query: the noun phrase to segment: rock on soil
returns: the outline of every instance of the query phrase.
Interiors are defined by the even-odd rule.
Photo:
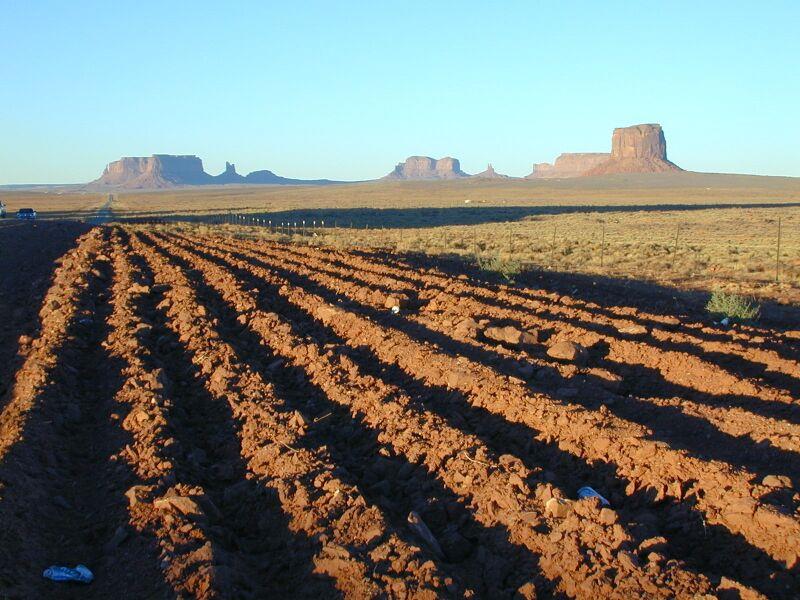
[[[574,363],[578,365],[585,365],[588,360],[588,351],[581,345],[571,341],[562,341],[551,346],[547,351],[548,356],[555,359]]]
[[[499,327],[498,325],[493,327],[489,327],[484,330],[484,335],[488,338],[495,341],[511,345],[518,346],[535,345],[539,340],[539,336],[537,331],[522,331],[512,326]]]

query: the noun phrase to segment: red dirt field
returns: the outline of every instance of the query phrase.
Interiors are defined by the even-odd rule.
[[[24,265],[3,255],[1,307],[6,318],[0,333],[0,597],[265,598],[797,598],[800,582],[800,325],[791,322],[722,328],[692,308],[671,315],[657,296],[607,293],[545,273],[529,287],[499,285],[404,255],[172,234],[139,228],[48,225],[0,227],[1,245],[27,257]],[[88,586],[53,583],[40,576],[49,564],[89,565],[97,579]],[[584,346],[571,360],[552,357],[562,341]],[[578,500],[576,490],[588,484],[610,501]]]

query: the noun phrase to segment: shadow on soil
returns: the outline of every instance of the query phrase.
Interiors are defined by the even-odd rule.
[[[0,398],[4,397],[13,380],[13,373],[21,365],[21,360],[17,355],[19,337],[23,335],[35,337],[39,326],[38,313],[43,299],[51,283],[52,276],[57,266],[56,260],[77,244],[77,238],[92,228],[80,223],[34,223],[10,221],[0,221]],[[5,405],[0,400],[0,409]]]
[[[330,330],[314,322],[312,317],[295,307],[281,306],[281,311],[287,311],[304,324],[303,331],[312,331],[322,342],[332,340],[368,373],[385,379],[406,391],[418,407],[437,412],[458,429],[477,435],[498,453],[514,453],[530,467],[542,466],[543,459],[556,470],[556,482],[569,488],[589,480],[620,503],[620,513],[630,530],[642,539],[654,535],[663,535],[668,538],[674,554],[714,580],[717,574],[729,575],[768,594],[779,594],[796,584],[796,572],[787,570],[763,551],[751,545],[740,535],[732,533],[723,526],[706,524],[702,512],[694,508],[692,501],[656,500],[656,491],[651,489],[638,490],[629,496],[625,491],[627,482],[617,475],[613,461],[606,464],[588,463],[559,449],[556,443],[548,444],[532,441],[537,433],[522,424],[511,424],[501,417],[473,407],[462,394],[429,385],[417,377],[403,373],[382,362],[370,351],[362,348],[354,350],[344,349],[346,342]],[[292,284],[321,297],[325,302],[342,307],[381,325],[404,333],[418,342],[439,344],[438,350],[452,356],[462,355],[491,367],[502,373],[517,375],[515,363],[503,356],[450,338],[421,325],[353,301],[287,268],[232,251],[231,256],[269,270]],[[208,252],[194,248],[190,251],[232,272],[240,279],[254,284],[271,303],[281,303],[276,287]],[[708,452],[706,445],[702,448],[688,439],[683,439],[684,444],[694,450]],[[630,417],[627,407],[617,409],[622,418]],[[455,406],[448,409],[443,404],[446,399],[453,401]],[[765,573],[778,573],[774,580],[765,577]],[[668,437],[655,431],[654,440]],[[748,454],[744,452],[737,457],[746,460]],[[554,369],[553,377],[561,377]],[[643,418],[650,424],[651,416]],[[724,440],[739,443],[739,438],[731,440]],[[726,436],[715,430],[717,436]]]
[[[422,465],[413,463],[390,450],[379,455],[378,450],[387,446],[378,439],[379,432],[341,405],[329,399],[325,391],[310,381],[304,369],[285,365],[276,370],[267,368],[277,358],[287,358],[272,353],[262,344],[259,335],[236,322],[237,314],[217,291],[206,283],[202,275],[180,257],[154,244],[154,249],[182,269],[197,290],[198,297],[207,301],[221,321],[220,335],[235,351],[241,360],[274,384],[279,397],[286,402],[286,411],[299,410],[312,425],[303,445],[310,449],[325,447],[337,465],[343,467],[336,475],[357,488],[368,502],[379,508],[401,537],[411,544],[425,546],[424,541],[415,539],[408,529],[406,518],[410,511],[417,511],[441,542],[450,564],[441,565],[443,571],[483,593],[512,593],[519,586],[533,578],[543,590],[549,585],[536,566],[537,559],[524,547],[509,543],[504,527],[484,527],[473,518],[461,499],[446,488]],[[313,322],[304,313],[280,301],[275,287],[259,284],[258,308],[267,312],[279,308],[295,335],[302,338],[312,332]],[[340,341],[328,330],[326,338],[314,335],[318,345]],[[316,424],[313,420],[328,415]],[[213,257],[202,255],[213,262]],[[517,586],[504,590],[509,585]]]
[[[153,540],[138,537],[121,546],[107,546],[118,529],[128,526],[126,491],[136,476],[125,462],[112,462],[110,458],[132,442],[131,435],[112,423],[111,413],[119,408],[114,397],[123,384],[122,362],[101,346],[111,330],[106,321],[111,312],[108,283],[111,279],[110,264],[98,263],[89,281],[76,300],[77,312],[67,329],[63,345],[57,349],[58,362],[49,372],[49,382],[39,394],[27,417],[20,441],[11,448],[0,467],[0,481],[9,483],[0,500],[0,586],[14,597],[66,597],[64,585],[43,579],[40,572],[50,565],[84,563],[95,573],[97,580],[81,597],[108,597],[120,587],[139,597],[167,594],[168,590],[158,568],[157,548]]]
[[[238,435],[239,425],[228,403],[214,398],[206,388],[208,382],[193,362],[189,351],[168,325],[172,321],[164,308],[153,308],[153,328],[148,340],[141,340],[160,361],[172,389],[173,402],[166,413],[169,428],[178,442],[178,449],[173,459],[178,480],[188,485],[202,487],[216,510],[211,510],[208,522],[202,525],[206,539],[211,541],[215,554],[230,557],[226,565],[230,570],[230,584],[239,593],[271,593],[296,597],[341,598],[330,577],[314,574],[313,557],[319,544],[290,529],[289,522],[281,507],[276,491],[249,477]],[[152,287],[154,280],[152,268],[142,256],[132,254],[131,261],[144,276],[144,282]],[[154,294],[152,306],[156,306],[163,297],[163,293]]]
[[[782,209],[799,207],[800,203],[754,203],[738,204],[716,203],[712,204],[661,204],[601,205],[487,206],[464,206],[433,208],[425,207],[395,208],[367,208],[295,209],[270,212],[260,212],[258,207],[244,207],[235,211],[219,211],[209,214],[199,214],[188,211],[177,214],[173,211],[156,211],[144,213],[115,211],[115,219],[123,222],[127,220],[137,221],[143,218],[160,219],[170,222],[216,223],[225,220],[232,212],[271,221],[274,227],[280,223],[301,223],[305,221],[308,228],[315,220],[318,227],[323,220],[326,227],[373,228],[421,228],[488,224],[519,221],[540,216],[585,213],[607,214],[639,212],[690,212],[702,210],[740,208],[745,209]]]

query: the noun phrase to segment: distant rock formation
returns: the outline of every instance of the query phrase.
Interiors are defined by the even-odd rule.
[[[494,169],[491,163],[489,163],[485,171],[479,173],[472,176],[473,178],[490,179],[507,179],[510,177],[508,175],[497,173]]]
[[[196,156],[182,156],[158,154],[150,157],[126,157],[108,164],[101,177],[87,185],[91,188],[141,189],[160,189],[180,186],[201,185],[246,184],[307,184],[320,185],[337,183],[328,179],[309,180],[291,179],[278,176],[267,170],[256,171],[244,176],[237,173],[234,164],[226,162],[225,171],[218,176],[211,176],[204,171],[201,159]]]
[[[534,163],[531,174],[527,175],[525,179],[554,178],[566,178],[583,176],[587,171],[608,160],[612,155],[608,153],[562,153],[552,164],[548,163]]]
[[[131,189],[151,189],[166,188],[181,185],[199,185],[211,183],[213,178],[204,172],[201,159],[196,156],[183,155],[179,156],[171,155],[153,155],[149,157],[126,157],[108,164],[101,177],[91,183],[98,186],[117,187]]]
[[[219,184],[244,183],[246,182],[246,178],[236,172],[235,165],[226,161],[226,166],[225,171],[221,174],[213,177],[214,183]]]
[[[534,164],[532,172],[525,179],[556,178],[563,178],[620,173],[656,173],[682,170],[666,158],[666,140],[661,126],[657,124],[643,124],[615,129],[612,138],[612,153],[565,153],[560,155],[553,164],[545,163]]]
[[[393,180],[420,180],[453,179],[470,176],[461,170],[458,159],[447,157],[436,160],[430,157],[420,156],[413,156],[406,159],[406,161],[397,165],[393,171],[383,178]]]
[[[587,171],[586,175],[600,175],[618,173],[657,173],[683,170],[667,159],[666,142],[662,127],[658,124],[641,124],[633,126],[615,129],[612,138],[612,150],[610,158]]]

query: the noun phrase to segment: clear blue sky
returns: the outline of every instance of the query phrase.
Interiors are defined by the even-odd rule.
[[[229,159],[241,173],[266,168],[288,177],[354,179],[381,177],[408,155],[456,156],[468,172],[479,172],[491,161],[498,171],[516,175],[529,174],[533,162],[550,161],[563,151],[608,151],[613,127],[655,121],[664,125],[670,159],[691,170],[800,176],[800,2],[589,2],[241,2],[23,2],[0,0],[0,183],[83,182],[97,177],[106,163],[127,154],[180,153],[200,155],[208,172],[219,173]]]

